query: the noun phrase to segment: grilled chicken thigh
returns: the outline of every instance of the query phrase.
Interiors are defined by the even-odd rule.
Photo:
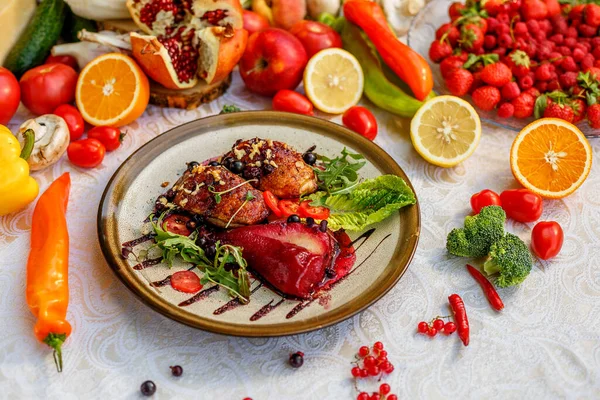
[[[281,142],[256,138],[248,140],[236,142],[231,151],[223,156],[222,162],[229,158],[235,161],[241,161],[245,164],[242,175],[246,180],[257,179],[251,184],[262,191],[269,191],[280,198],[295,198],[315,192],[317,188],[317,180],[312,168],[303,161],[302,154],[297,152],[286,144]]]
[[[221,227],[234,227],[255,224],[265,219],[269,214],[269,210],[264,202],[262,193],[251,186],[243,179],[224,168],[220,166],[206,166],[198,165],[187,171],[182,176],[171,189],[176,193],[173,203],[182,209],[203,216],[212,224]]]

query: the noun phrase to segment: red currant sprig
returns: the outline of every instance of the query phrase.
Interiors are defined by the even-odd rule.
[[[389,384],[384,383],[379,386],[379,392],[375,392],[370,395],[366,392],[362,392],[357,395],[357,400],[398,400],[398,396],[394,394],[390,394],[391,388]]]
[[[388,352],[384,350],[384,346],[382,342],[376,342],[371,348],[364,346],[360,347],[356,358],[355,365],[351,370],[351,373],[354,378],[364,378],[370,376],[380,376],[384,374],[389,374],[394,371],[394,366],[389,361],[387,357]],[[361,365],[361,360],[362,362],[362,368]]]
[[[419,322],[417,327],[417,331],[422,334],[425,334],[430,337],[433,337],[442,332],[448,336],[456,331],[456,327],[455,323],[451,321],[445,322],[444,323],[443,318],[447,319],[452,318],[449,316],[437,316],[428,323],[424,321]]]

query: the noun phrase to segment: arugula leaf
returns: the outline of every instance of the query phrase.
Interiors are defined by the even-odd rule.
[[[403,179],[394,175],[384,175],[376,178],[367,180],[359,184],[349,193],[332,195],[322,192],[317,192],[309,197],[313,200],[310,206],[324,206],[330,209],[330,215],[327,221],[329,226],[333,231],[342,228],[352,231],[362,230],[372,224],[382,221],[404,206],[417,203],[413,192]]]
[[[241,110],[240,108],[234,105],[224,105],[222,109],[219,114],[225,114],[229,113],[240,112]]]
[[[365,160],[361,154],[350,153],[345,147],[341,152],[341,156],[331,159],[324,156],[319,156],[320,164],[324,169],[314,167],[313,169],[317,177],[319,189],[331,194],[337,194],[348,193],[351,189],[359,183],[359,177],[357,171],[361,169],[367,162],[357,160]]]

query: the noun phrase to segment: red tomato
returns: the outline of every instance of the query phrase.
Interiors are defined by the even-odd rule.
[[[70,143],[67,149],[67,154],[69,159],[74,165],[85,168],[92,168],[102,163],[105,155],[105,147],[101,142],[95,139],[88,139],[90,138],[76,141]]]
[[[500,196],[496,193],[488,189],[482,191],[473,195],[470,200],[470,203],[474,214],[478,214],[482,208],[493,205],[497,206],[501,206]]]
[[[532,231],[532,241],[531,246],[533,251],[540,259],[547,260],[557,255],[561,250],[564,238],[563,230],[557,222],[551,221],[543,221],[536,224]]]
[[[58,116],[62,117],[65,121],[69,129],[70,135],[70,140],[73,141],[78,140],[84,134],[85,123],[82,117],[77,108],[68,104],[63,104],[56,108],[53,113]]]
[[[317,206],[315,207],[310,205],[311,201],[303,201],[300,205],[298,210],[299,216],[303,218],[307,218],[311,217],[315,219],[322,220],[326,219],[330,216],[330,211],[327,207]]]
[[[313,106],[309,99],[301,94],[291,90],[284,89],[277,92],[273,99],[272,104],[274,110],[308,115],[313,115]]]
[[[263,192],[263,197],[266,204],[277,217],[282,217],[283,215],[282,211],[280,210],[278,205],[279,203],[279,199],[271,192],[267,190]]]
[[[98,126],[91,129],[88,133],[88,137],[96,139],[100,141],[105,147],[107,151],[113,151],[117,149],[121,144],[126,134],[121,132],[118,128],[105,126]]]
[[[169,214],[163,221],[163,229],[169,232],[176,234],[185,236],[189,236],[192,232],[187,226],[187,224],[191,218],[187,216],[179,214]]]
[[[52,64],[56,63],[68,65],[76,71],[79,69],[78,63],[75,57],[68,55],[63,55],[55,56],[51,55],[45,60],[44,64]]]
[[[171,275],[170,281],[173,288],[178,291],[186,293],[196,293],[202,289],[203,287],[197,274],[191,271],[178,271]]]
[[[10,70],[0,66],[0,124],[5,125],[9,122],[15,113],[19,105],[21,94],[21,90],[17,80]]]
[[[309,58],[321,50],[334,47],[338,48],[342,48],[342,40],[339,34],[329,26],[320,22],[305,20],[301,20],[293,25],[288,31],[298,38],[303,45]]]
[[[377,121],[371,112],[363,106],[354,106],[349,109],[343,114],[342,121],[345,126],[370,140],[374,140],[377,135]]]
[[[278,206],[281,211],[283,215],[283,216],[288,217],[291,215],[298,214],[299,206],[298,202],[297,201],[289,200],[280,200]]]
[[[59,105],[71,103],[75,100],[75,90],[78,76],[74,69],[64,64],[45,64],[34,68],[26,72],[20,79],[20,84],[23,104],[34,114],[51,114]]]
[[[256,32],[259,32],[266,29],[270,27],[269,21],[261,15],[253,11],[243,10],[243,28],[247,30],[249,35],[251,35]]]
[[[501,192],[500,198],[502,206],[508,217],[519,222],[533,222],[539,219],[543,210],[542,198],[538,195],[526,189],[514,189]]]

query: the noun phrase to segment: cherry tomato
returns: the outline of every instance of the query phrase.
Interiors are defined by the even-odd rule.
[[[303,44],[309,58],[321,50],[334,47],[342,48],[342,41],[340,36],[334,29],[327,25],[320,22],[305,20],[301,20],[292,26],[289,31],[291,33]]]
[[[308,115],[313,115],[313,106],[308,98],[301,94],[291,90],[284,89],[277,92],[273,99],[272,104],[274,110]]]
[[[280,210],[278,205],[279,203],[279,199],[271,192],[267,190],[263,192],[263,197],[266,204],[273,213],[278,217],[282,217],[283,215],[282,211]]]
[[[104,146],[99,140],[87,138],[89,139],[78,140],[70,143],[67,149],[67,154],[69,159],[74,165],[85,168],[92,168],[97,166],[102,163],[106,151]]]
[[[18,81],[11,71],[3,67],[0,67],[0,124],[5,125],[11,120],[18,108],[21,95],[21,90]]]
[[[269,21],[261,15],[253,11],[243,10],[243,28],[248,31],[248,35],[252,35],[253,33],[262,31],[270,27]]]
[[[169,232],[176,234],[185,236],[189,236],[192,232],[187,226],[191,218],[187,216],[179,214],[169,214],[163,221],[163,229]]]
[[[526,189],[514,189],[503,191],[500,196],[501,204],[508,217],[519,222],[533,222],[539,219],[543,210],[542,198],[538,195]]]
[[[532,231],[532,241],[531,246],[533,251],[540,259],[547,260],[558,255],[563,245],[564,235],[561,227],[556,221],[543,221],[536,224]]]
[[[88,133],[88,137],[96,139],[103,143],[107,151],[113,151],[117,149],[121,144],[126,134],[121,132],[118,128],[105,126],[98,126],[91,129]]]
[[[318,220],[324,220],[328,218],[330,214],[330,210],[326,207],[320,206],[310,206],[311,201],[303,201],[300,205],[299,210],[298,208],[298,213],[300,217],[305,218],[311,217]]]
[[[488,189],[484,190],[471,196],[470,203],[474,214],[478,214],[482,208],[493,205],[497,206],[501,206],[500,196],[496,193]]]
[[[78,140],[84,134],[85,123],[82,117],[77,108],[71,105],[67,104],[63,104],[56,108],[53,113],[58,116],[62,117],[65,121],[69,129],[70,135],[70,140],[73,141]]]
[[[191,271],[178,271],[171,275],[170,280],[172,288],[178,291],[186,293],[196,293],[201,290],[203,286],[202,285],[199,276],[195,273]]]
[[[78,76],[74,69],[64,64],[44,64],[27,71],[20,79],[21,94],[23,103],[29,110],[35,114],[51,114],[59,105],[71,103],[75,100],[75,90]]]
[[[44,64],[52,64],[56,63],[68,65],[76,71],[79,69],[79,66],[76,58],[72,56],[68,55],[63,55],[55,56],[51,55],[45,60]]]
[[[280,200],[278,206],[284,216],[287,217],[291,215],[298,214],[299,206],[299,205],[297,201],[289,200]]]
[[[371,112],[363,106],[354,106],[349,109],[343,114],[342,121],[345,126],[370,140],[374,140],[377,134],[377,121]]]

